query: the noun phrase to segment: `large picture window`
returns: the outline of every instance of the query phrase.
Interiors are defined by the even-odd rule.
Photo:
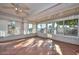
[[[13,21],[9,21],[8,26],[8,34],[11,35],[19,35],[20,33],[21,27],[21,23],[19,22]]]
[[[16,27],[15,24],[16,26],[15,22],[16,21],[10,21],[8,24],[8,34],[11,35],[15,34]]]
[[[28,34],[32,33],[33,27],[33,25],[31,24],[29,24],[28,29]]]
[[[20,32],[21,27],[21,23],[20,22],[12,21],[13,20],[9,21],[5,20],[0,20],[0,37],[4,37],[12,35],[19,35],[21,31]]]
[[[52,34],[52,28],[53,30],[52,26],[53,27],[52,24],[53,23],[48,23],[47,26],[47,33]]]
[[[15,27],[16,25],[15,34],[17,35],[21,34],[21,22],[16,22],[16,23]]]
[[[63,22],[64,21],[57,21],[56,33],[57,34],[64,34]]]
[[[46,24],[38,24],[37,27],[37,32],[46,33]]]
[[[41,32],[41,24],[37,24],[37,32]]]
[[[42,33],[46,33],[46,24],[41,24],[41,31]]]
[[[64,25],[64,35],[66,35],[77,36],[78,34],[78,19],[73,19],[69,20],[65,20]]]

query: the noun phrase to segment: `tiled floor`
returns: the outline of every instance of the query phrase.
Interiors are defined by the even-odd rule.
[[[0,43],[0,54],[3,55],[78,55],[79,53],[79,46],[65,43],[57,41],[55,41],[48,39],[46,39],[35,37],[31,38],[28,38],[14,41]]]

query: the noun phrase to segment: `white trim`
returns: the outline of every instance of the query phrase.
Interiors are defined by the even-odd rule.
[[[78,18],[78,37],[79,35],[79,16]]]
[[[79,36],[72,36],[68,35],[70,36],[66,35],[58,34],[52,34],[55,35],[64,37],[68,37],[79,38]]]
[[[74,15],[70,16],[58,19],[54,19],[53,22],[56,21],[60,21],[72,19],[79,18],[79,15]]]

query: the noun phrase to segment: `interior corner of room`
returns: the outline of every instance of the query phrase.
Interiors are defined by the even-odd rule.
[[[60,45],[62,45],[61,43],[63,43],[70,44],[70,45],[66,45],[68,46],[71,46],[72,49],[72,46],[71,45],[72,45],[76,46],[75,45],[79,47],[79,3],[0,3],[0,47],[2,43],[3,42],[10,41],[14,41],[23,39],[27,38],[31,38],[28,44],[30,44],[31,41],[32,43],[34,39],[32,38],[36,37],[41,38],[46,40],[47,38],[47,40],[50,39],[53,41],[53,40],[56,41],[57,41],[56,43],[60,44]],[[61,49],[57,50],[60,55],[67,53],[67,52],[62,53],[58,51],[61,51],[59,50]],[[35,45],[38,46],[44,41],[40,41],[39,45]],[[54,45],[58,48],[60,47],[58,45]],[[79,55],[79,48],[77,48],[77,49]],[[6,53],[7,55],[7,52],[2,53],[4,54]],[[73,48],[74,51],[76,48]],[[30,51],[29,54],[31,53]],[[36,40],[35,42],[37,42]],[[64,45],[66,44],[63,44],[63,45]],[[49,46],[48,48],[50,48]],[[0,51],[2,51],[1,49]],[[40,54],[42,54],[41,52]],[[48,52],[47,54],[49,54]],[[60,43],[59,43],[58,42],[60,42]]]

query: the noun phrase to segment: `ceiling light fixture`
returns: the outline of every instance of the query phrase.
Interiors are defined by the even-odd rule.
[[[18,10],[18,8],[15,8],[15,10]]]

